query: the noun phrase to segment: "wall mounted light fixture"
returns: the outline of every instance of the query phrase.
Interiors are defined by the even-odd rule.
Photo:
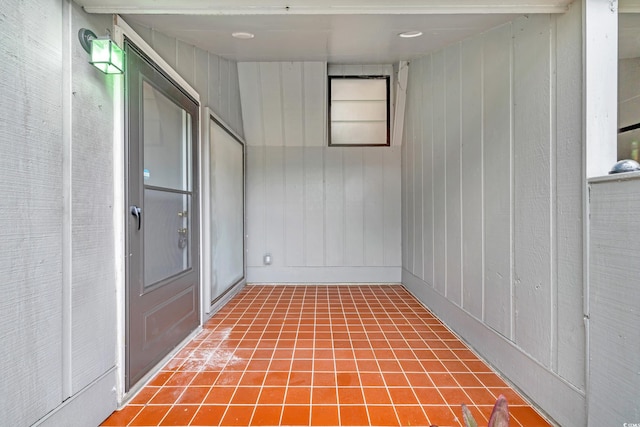
[[[89,62],[105,74],[122,74],[124,71],[124,51],[111,40],[109,36],[98,38],[92,31],[85,28],[81,28],[78,33],[78,37],[82,46],[86,52],[90,54],[91,58]]]

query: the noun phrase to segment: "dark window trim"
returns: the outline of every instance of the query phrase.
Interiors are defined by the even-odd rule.
[[[327,123],[328,135],[328,147],[386,147],[390,146],[390,75],[328,75],[328,88],[327,92],[328,102],[328,119]],[[332,79],[384,79],[386,83],[386,144],[332,144],[331,137],[331,95]]]

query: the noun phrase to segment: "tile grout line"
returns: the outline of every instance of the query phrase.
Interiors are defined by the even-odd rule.
[[[515,425],[532,424],[533,416],[545,420],[524,397],[491,368],[452,331],[401,286],[361,284],[356,286],[284,286],[250,285],[235,298],[204,324],[204,332],[196,337],[168,363],[169,369],[160,372],[167,377],[157,386],[145,386],[156,390],[147,397],[144,404],[129,404],[135,409],[126,417],[128,425],[146,421],[153,413],[142,414],[147,407],[162,407],[165,411],[154,425],[175,421],[180,415],[176,408],[191,406],[186,413],[191,415],[186,425],[196,420],[216,387],[227,385],[217,384],[223,374],[228,375],[232,392],[223,411],[212,413],[220,426],[234,424],[235,419],[224,420],[232,411],[243,419],[241,405],[251,409],[247,424],[255,425],[261,397],[269,387],[266,378],[272,369],[284,370],[288,358],[288,368],[278,425],[285,421],[285,407],[308,408],[308,426],[314,423],[313,389],[322,385],[316,382],[316,374],[331,379],[325,372],[332,368],[338,425],[343,423],[341,408],[349,415],[352,407],[365,407],[367,424],[372,426],[374,414],[385,419],[395,414],[395,425],[400,425],[418,415],[417,408],[421,410],[427,421],[447,425],[461,422],[449,401],[458,394],[467,398],[471,408],[487,421],[482,408],[490,406],[484,402],[503,390],[520,398],[517,402],[522,411],[512,418]],[[309,402],[286,405],[286,397],[298,387],[291,384],[297,353],[306,361],[311,358]],[[251,407],[240,399],[232,405],[239,392],[258,387],[256,401]],[[367,389],[385,391],[388,402],[369,403],[365,393]],[[443,403],[422,403],[417,389],[433,390]],[[191,391],[200,393],[208,385],[209,389],[198,403],[179,403]],[[359,384],[355,385],[347,378],[344,386],[340,386],[340,368],[356,375]],[[362,375],[370,372],[380,376],[381,385],[364,385]],[[341,389],[347,397],[352,389],[361,393],[363,401],[347,398],[343,404],[339,398]],[[251,384],[249,376],[255,371],[264,373],[260,386]],[[212,372],[213,381],[209,384],[197,379],[203,372]],[[229,355],[219,358],[225,361],[217,366],[211,361],[225,350]],[[183,387],[176,399],[169,395],[173,387]],[[405,400],[405,391],[395,391],[406,387],[411,390],[412,400]],[[354,368],[345,368],[338,357],[350,360]],[[445,405],[455,421],[445,423]],[[329,408],[334,402],[323,401],[314,406]],[[149,403],[162,392],[168,393],[161,399],[155,404]],[[292,409],[289,415],[296,417],[304,410]],[[307,361],[294,372],[306,372]],[[430,407],[437,411],[430,420],[427,411]],[[415,374],[423,375],[429,383],[422,387],[422,379]],[[277,416],[276,410],[265,412],[265,416]],[[389,408],[394,412],[377,409],[370,413],[371,408]],[[441,377],[441,387],[432,379]],[[277,375],[274,384],[274,390],[280,380]],[[253,397],[255,389],[244,396]],[[326,363],[328,357],[332,357],[332,364]],[[217,407],[223,404],[208,402]],[[391,375],[388,380],[383,373]]]
[[[219,422],[219,426],[224,425],[224,420],[229,410],[232,406],[231,402],[232,402],[240,386],[240,382],[244,374],[244,371],[235,387],[234,391],[230,397],[226,408],[221,417]],[[271,296],[273,295],[275,288],[269,290],[267,297],[263,299],[260,309],[264,307]],[[250,324],[246,326],[246,330],[243,336],[247,336],[246,335],[252,326],[256,324],[256,320],[260,318],[257,314],[252,320]],[[260,338],[258,341],[250,359],[252,359],[254,354],[258,350],[260,343]],[[239,316],[234,326],[239,326],[239,322],[243,319],[244,316]],[[255,296],[252,301],[256,302],[258,296],[260,296],[260,292]],[[266,326],[262,334],[264,335],[266,328]],[[246,313],[246,309],[243,314],[244,315]],[[213,393],[213,386],[211,391]],[[251,307],[252,303],[248,306]],[[259,315],[260,311],[257,312]],[[224,366],[222,369],[224,370]],[[215,382],[214,385],[215,388]]]
[[[302,317],[299,316],[295,342],[293,345],[291,356],[291,360],[289,364],[289,371],[287,383],[285,385],[285,392],[283,397],[283,401],[282,408],[280,416],[280,425],[282,425],[282,421],[284,417],[284,415],[286,404],[286,400],[288,396],[290,387],[291,376],[292,374],[293,362],[295,358],[295,353],[297,346],[297,338],[299,331]],[[290,298],[289,303],[287,310],[287,314],[290,312],[291,304],[295,297],[295,291],[297,290],[297,286],[295,286],[294,291]],[[283,329],[285,323],[283,321]],[[285,321],[287,316],[285,315]],[[275,350],[274,353],[275,356]]]
[[[457,421],[458,417],[453,413],[447,400],[442,393],[439,386],[437,387],[430,374],[424,366],[423,367],[425,373],[431,382],[435,387],[434,387],[442,400],[452,413]],[[404,314],[402,316],[407,320],[407,322],[412,328],[415,333],[420,336],[422,341],[424,342],[427,347],[427,349],[431,350],[431,346],[422,338],[420,333],[416,330],[414,325],[410,323]],[[439,339],[439,336],[429,325],[425,323],[425,324]],[[423,411],[427,417],[427,420],[430,421],[429,417],[426,411],[423,406]],[[409,346],[409,349],[415,354],[413,347]],[[394,291],[399,298],[403,298],[397,294],[394,288]],[[441,361],[440,363],[445,367],[443,368],[448,369]],[[407,295],[408,297],[413,298],[411,295]],[[415,315],[415,310],[411,309],[414,313]],[[440,357],[436,356],[438,357],[438,361],[440,361]],[[421,360],[418,357],[417,360]]]
[[[327,302],[328,306],[327,306],[329,317],[329,333],[331,337],[331,345],[333,358],[334,374],[336,402],[338,425],[342,425],[341,412],[342,403],[340,401],[340,394],[338,378],[338,370],[336,354],[335,349],[334,330],[333,323],[332,307],[329,289],[327,289]],[[335,297],[337,299],[336,306],[343,307],[342,295],[338,292]]]
[[[415,392],[411,383],[397,357],[386,334],[376,317],[376,321],[381,330],[385,340],[394,354],[395,360],[398,364],[402,370],[402,373],[413,394],[413,396],[421,409],[428,423],[431,424],[431,420],[429,419],[429,415],[424,408],[420,403],[420,400]],[[374,293],[374,297],[378,302],[382,306],[386,316],[391,320],[392,319],[388,311],[384,306],[384,304],[380,301],[380,297]],[[394,406],[394,410],[398,419],[402,425],[402,420],[401,420],[392,397],[391,401]],[[399,334],[404,337],[402,333],[394,322],[393,325],[396,329]],[[387,392],[391,398],[391,393],[387,385]],[[387,295],[387,300],[391,301],[388,297]],[[385,384],[386,386],[386,379]]]

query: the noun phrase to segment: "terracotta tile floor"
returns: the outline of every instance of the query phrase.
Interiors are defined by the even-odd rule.
[[[182,350],[121,410],[114,413],[104,422],[104,426],[343,426],[463,426],[460,403],[467,403],[480,425],[485,425],[498,394],[507,396],[511,415],[511,426],[549,426],[543,418],[438,320],[401,286],[248,286],[206,324],[203,332]]]

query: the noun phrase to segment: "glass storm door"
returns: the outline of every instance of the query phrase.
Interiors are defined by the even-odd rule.
[[[131,43],[126,40],[125,47],[127,62],[126,81],[128,149],[127,217],[126,368],[126,385],[127,391],[199,325],[199,233],[197,173],[198,119],[198,105]]]

